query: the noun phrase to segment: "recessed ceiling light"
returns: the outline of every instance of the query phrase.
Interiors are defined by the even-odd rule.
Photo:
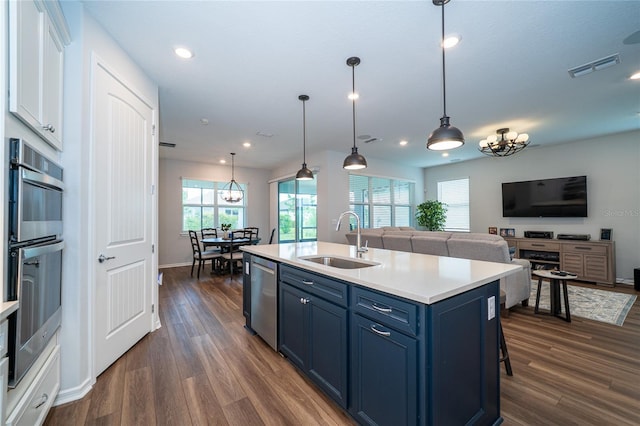
[[[221,159],[220,162],[222,164],[226,164],[226,160],[225,159]]]
[[[408,141],[404,140],[401,140],[399,143],[399,145],[404,146],[408,144]]]
[[[182,47],[181,47],[174,49],[175,54],[181,58],[186,59],[191,59],[194,55],[190,50]]]
[[[251,143],[249,142],[245,142],[244,141],[243,146],[249,148],[247,147],[251,147]]]
[[[632,80],[640,80],[640,72],[637,72],[630,76],[631,81]]]
[[[460,42],[461,38],[460,36],[456,35],[452,35],[447,37],[443,40],[442,46],[445,48],[450,48],[455,46]]]
[[[448,152],[444,152],[443,154],[442,152],[442,157],[448,157],[449,155],[449,153]]]
[[[206,126],[207,125],[209,124],[209,120],[206,118],[201,118],[200,120],[201,124]]]
[[[348,99],[350,100],[354,100],[359,98],[359,94],[357,93],[351,93],[348,95]]]

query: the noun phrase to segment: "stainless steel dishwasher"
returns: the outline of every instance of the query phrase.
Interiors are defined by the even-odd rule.
[[[277,278],[278,267],[277,263],[255,256],[251,256],[251,328],[267,342],[273,349],[277,351]]]

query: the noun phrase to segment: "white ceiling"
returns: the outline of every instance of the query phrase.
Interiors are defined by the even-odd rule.
[[[297,95],[310,95],[306,104],[307,156],[326,150],[342,151],[348,156],[353,140],[351,101],[346,97],[351,90],[351,68],[344,63],[349,56],[360,56],[361,64],[355,68],[355,86],[361,97],[356,103],[356,133],[382,139],[368,144],[358,139],[359,152],[367,158],[378,158],[413,166],[424,167],[481,157],[477,142],[503,126],[530,135],[532,146],[567,142],[640,128],[640,80],[629,80],[630,75],[640,70],[640,36],[631,37],[635,43],[625,44],[624,39],[640,30],[640,1],[452,1],[445,6],[446,34],[458,33],[462,43],[446,52],[447,112],[453,125],[465,132],[466,145],[450,152],[449,158],[425,149],[426,136],[438,126],[442,115],[441,10],[430,1],[84,1],[85,7],[159,86],[160,141],[177,143],[176,149],[160,148],[160,157],[215,163],[235,151],[237,166],[271,169],[292,160],[302,162],[302,104]],[[622,63],[572,80],[566,70],[619,52]],[[196,55],[191,61],[177,58],[172,51],[176,46],[188,46]],[[403,138],[410,143],[403,148],[397,144]],[[201,117],[209,120],[207,127],[200,124]],[[247,140],[252,148],[241,146]]]

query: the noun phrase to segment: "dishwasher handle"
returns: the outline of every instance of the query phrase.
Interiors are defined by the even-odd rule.
[[[254,267],[259,269],[263,271],[272,275],[275,275],[275,270],[264,266],[260,264],[256,263],[254,263],[253,266]]]

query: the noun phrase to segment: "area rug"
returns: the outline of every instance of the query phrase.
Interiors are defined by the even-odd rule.
[[[571,316],[579,317],[588,319],[622,326],[627,315],[636,300],[637,296],[634,295],[602,290],[594,288],[575,286],[568,284],[568,294]],[[539,309],[549,309],[549,283],[543,280],[541,290]],[[532,280],[531,294],[529,302],[529,306],[535,306],[535,300],[537,288],[537,280]],[[564,313],[564,300],[561,296],[562,313]]]

